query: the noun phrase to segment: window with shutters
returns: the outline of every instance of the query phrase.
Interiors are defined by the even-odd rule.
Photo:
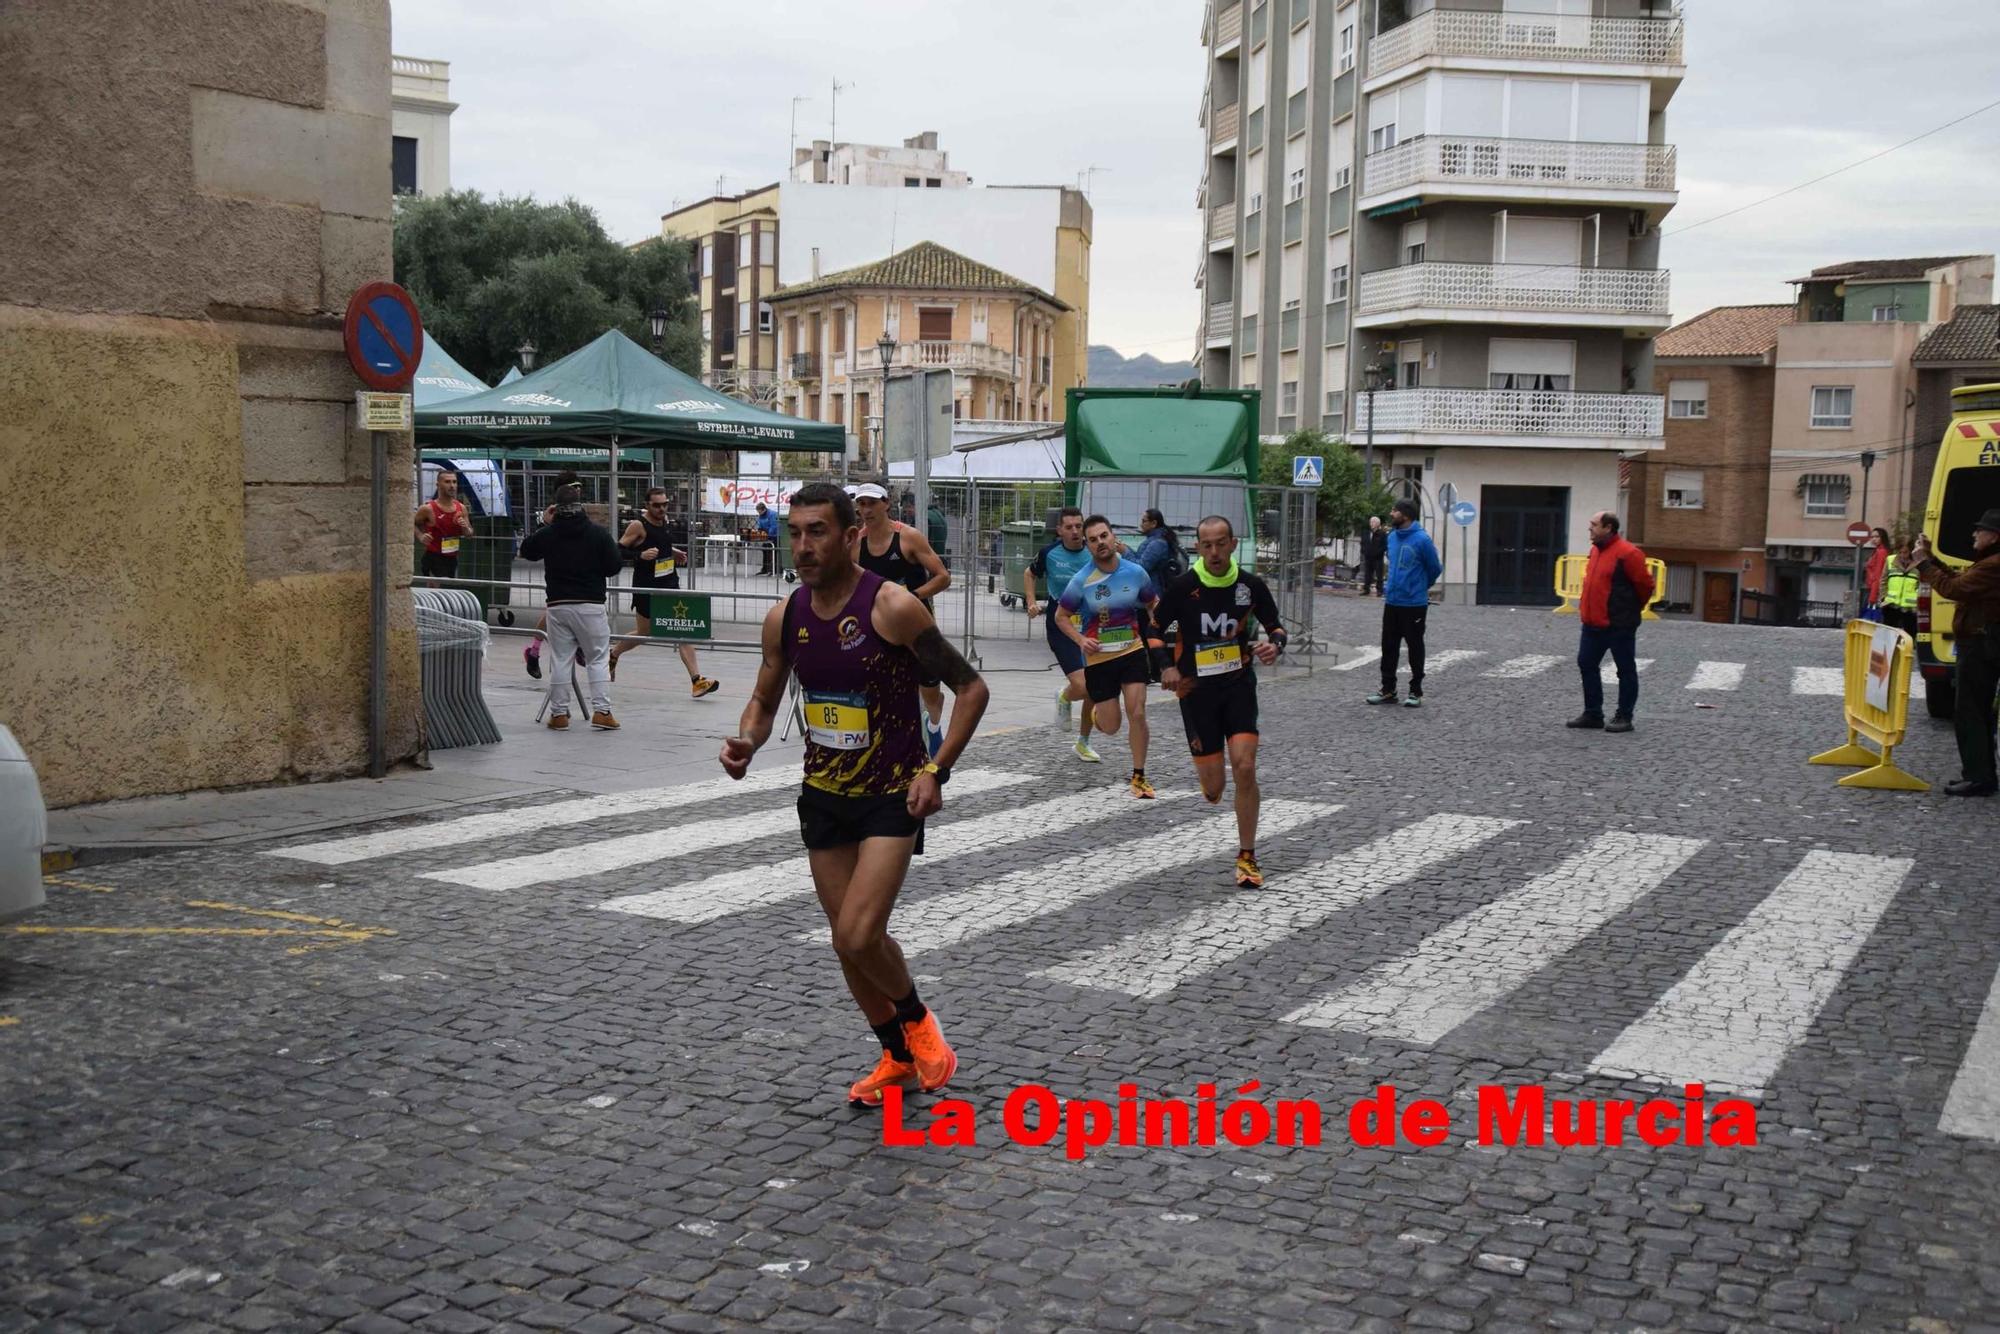
[[[1489,389],[1568,393],[1573,388],[1576,345],[1571,341],[1494,338],[1489,342]]]
[[[952,336],[952,309],[943,307],[919,307],[919,342],[949,342]]]
[[[1709,388],[1707,380],[1676,380],[1670,382],[1668,396],[1668,417],[1675,419],[1707,419]]]
[[[1698,510],[1703,508],[1703,472],[1698,469],[1671,469],[1664,469],[1662,507],[1666,509]]]
[[[1844,518],[1848,512],[1848,500],[1851,484],[1847,477],[1807,478],[1801,489],[1804,500],[1804,517],[1809,518]]]

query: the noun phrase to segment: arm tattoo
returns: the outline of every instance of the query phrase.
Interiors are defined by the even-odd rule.
[[[979,679],[979,675],[956,649],[949,644],[934,624],[924,629],[911,646],[911,650],[926,673],[939,678],[955,692]]]

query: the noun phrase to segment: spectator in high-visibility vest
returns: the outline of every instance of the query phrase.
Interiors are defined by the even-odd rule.
[[[1902,630],[1914,637],[1917,632],[1917,603],[1920,584],[1910,538],[1905,537],[1897,543],[1895,555],[1888,562],[1881,581],[1880,603],[1883,623]]]

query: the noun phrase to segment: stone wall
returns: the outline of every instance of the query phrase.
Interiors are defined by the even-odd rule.
[[[340,310],[360,282],[391,276],[389,10],[386,0],[187,0],[174,6],[79,0],[0,10],[0,87],[8,88],[9,134],[0,138],[0,177],[29,184],[0,194],[0,475],[11,483],[0,535],[9,616],[0,643],[0,716],[35,760],[49,805],[365,772],[367,757],[369,436],[354,427],[355,378],[341,351]],[[391,512],[391,762],[418,754],[420,726],[406,514]],[[411,440],[391,445],[391,478],[411,476]]]

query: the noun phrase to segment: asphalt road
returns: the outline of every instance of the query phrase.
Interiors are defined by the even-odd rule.
[[[957,1051],[974,1144],[884,1144],[885,1119],[841,1099],[875,1053],[818,929],[783,769],[755,789],[724,788],[705,767],[654,793],[540,795],[260,845],[150,857],[59,877],[47,910],[0,939],[0,1325],[133,1329],[1611,1329],[1963,1330],[2000,1327],[1999,803],[1845,790],[1806,757],[1840,743],[1837,633],[1648,625],[1637,730],[1626,737],[1563,730],[1578,705],[1573,622],[1530,611],[1438,608],[1423,709],[1365,707],[1377,670],[1363,655],[1264,688],[1265,890],[1232,888],[1233,826],[1197,797],[1171,702],[1154,703],[1153,804],[1122,795],[1123,739],[1086,767],[1051,725],[976,740],[907,886],[896,930]],[[1002,1112],[1017,1088],[1078,1100],[1235,1098],[1250,1080],[1264,1106],[1311,1099],[1325,1111],[1318,1145],[1015,1143]],[[1572,1100],[1683,1098],[1687,1082],[1752,1110],[1757,1143],[1575,1145],[1480,1144],[1482,1086]],[[1382,1086],[1442,1105],[1448,1133],[1437,1146],[1356,1144],[1346,1111]],[[1934,783],[1956,775],[1950,736],[1917,707],[1900,761]],[[1375,640],[1374,603],[1329,601],[1321,632],[1350,647]],[[902,1121],[925,1126],[941,1100],[917,1098]]]

